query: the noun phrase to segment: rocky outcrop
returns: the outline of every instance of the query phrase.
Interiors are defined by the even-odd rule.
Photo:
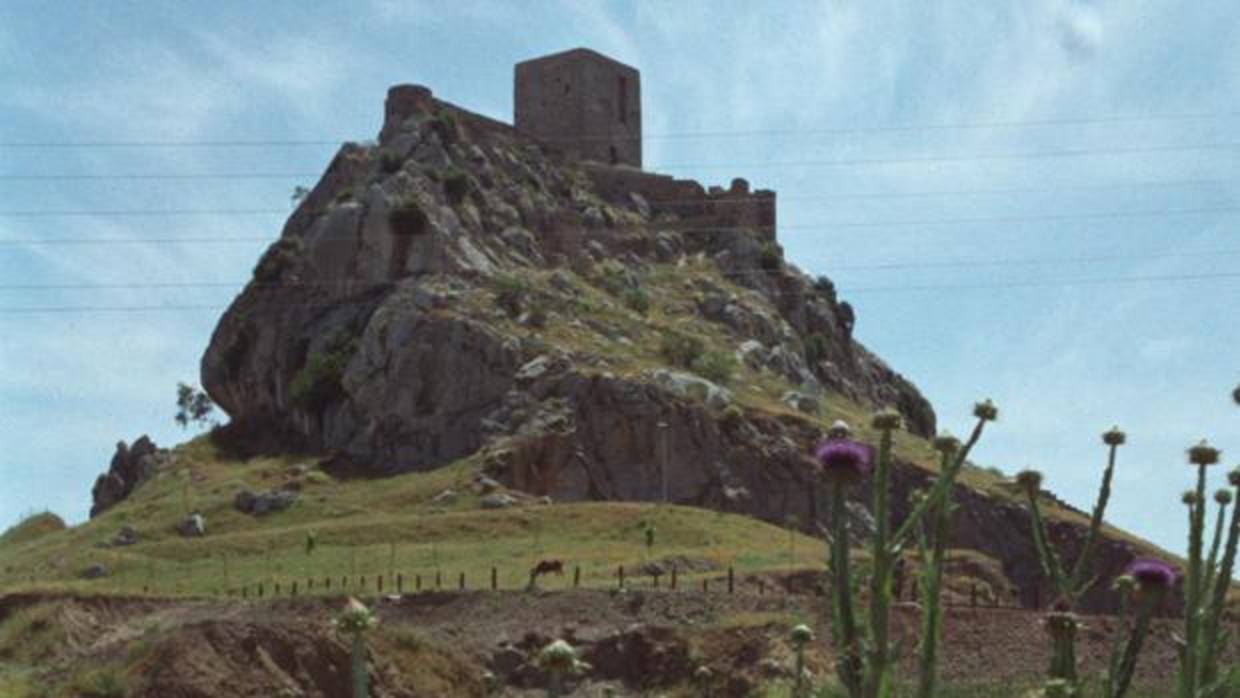
[[[171,463],[172,455],[168,450],[159,448],[144,434],[130,446],[122,441],[118,443],[108,471],[98,477],[92,490],[93,503],[90,512],[90,517],[95,517],[125,499],[139,486],[155,475],[157,471]]]

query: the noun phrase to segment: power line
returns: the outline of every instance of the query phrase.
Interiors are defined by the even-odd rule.
[[[1028,281],[966,284],[900,285],[861,287],[838,290],[841,295],[888,292],[923,292],[973,290],[994,290],[1039,287],[1061,287],[1137,283],[1165,283],[1233,279],[1240,279],[1240,272],[1152,275]],[[124,312],[196,311],[201,310],[221,311],[229,307],[216,304],[188,305],[155,305],[0,307],[0,314],[14,314]],[[300,307],[341,307],[355,305],[374,304],[375,300],[359,301],[325,301],[323,302],[286,302],[268,306],[272,309]],[[805,295],[799,291],[793,293],[777,292],[764,293],[753,289],[747,289],[766,297]]]
[[[857,166],[899,164],[920,164],[958,162],[1053,159],[1100,155],[1122,155],[1240,149],[1240,143],[1234,142],[1131,147],[1070,149],[1054,151],[1033,151],[955,155],[900,157],[842,158],[821,160],[773,161],[746,163],[661,163],[648,166],[647,171],[682,169],[744,169],[781,167]],[[51,174],[0,174],[1,181],[49,181],[168,180],[172,181],[300,179],[321,176],[320,172],[257,172],[253,173],[124,173],[94,174],[61,173]]]
[[[943,219],[912,219],[889,221],[832,221],[772,226],[751,225],[741,226],[708,226],[681,228],[654,223],[606,228],[600,231],[582,229],[561,231],[560,234],[585,236],[630,231],[638,231],[712,234],[731,231],[769,231],[773,230],[828,231],[844,228],[902,227],[1037,222],[1126,218],[1187,216],[1240,212],[1240,206],[1220,206],[1180,209],[1161,209],[1091,212],[1076,214],[1043,214]],[[90,244],[172,244],[231,243],[271,241],[265,237],[200,238],[69,238],[19,239],[0,240],[0,245]],[[324,240],[323,243],[351,243],[356,241],[350,236],[334,240]]]
[[[1186,258],[1218,257],[1240,255],[1240,248],[1181,252],[1155,252],[1140,254],[1121,254],[1020,258],[928,260],[865,264],[831,265],[829,271],[905,270],[918,269],[1056,265],[1063,264],[1087,264],[1100,262],[1158,260]],[[256,282],[240,279],[231,281],[140,282],[106,283],[0,284],[0,291],[122,290],[160,290],[209,288],[241,288],[248,284],[261,288],[303,288],[353,285],[362,289],[390,285],[389,282],[360,283],[354,280],[339,280],[292,282]],[[744,270],[720,271],[715,273],[725,277],[765,276],[771,273],[768,269],[756,268]]]
[[[650,133],[639,136],[586,135],[574,137],[544,138],[540,140],[596,140],[707,138],[799,135],[838,135],[892,132],[993,129],[1175,121],[1225,119],[1240,116],[1240,112],[1224,111],[1223,112],[1173,113],[1141,115],[1120,115],[1089,117],[1065,117],[1038,119],[995,121],[979,121],[931,124],[892,124],[871,126],[794,129],[767,129],[723,130]],[[260,139],[131,141],[0,141],[0,147],[33,149],[39,148],[214,148],[333,146],[355,139],[340,138],[336,139]]]
[[[837,194],[778,194],[778,200],[782,202],[791,201],[881,200],[892,199],[961,196],[986,196],[1116,190],[1131,188],[1182,187],[1230,184],[1230,179],[1180,179],[1176,180],[1121,182],[1106,184],[1050,187],[1018,187],[1014,188],[937,190],[902,192],[864,192]],[[220,208],[216,209],[116,209],[70,210],[35,209],[0,211],[0,217],[102,217],[106,216],[133,217],[187,216],[208,215],[290,215],[290,210],[283,208]],[[708,200],[711,206],[753,205],[753,197],[746,196],[737,198],[712,198]],[[652,202],[655,207],[705,203],[702,198],[687,199],[664,199]]]

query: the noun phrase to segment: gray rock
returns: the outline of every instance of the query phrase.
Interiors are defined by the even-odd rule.
[[[659,369],[648,374],[652,382],[680,396],[701,401],[712,409],[721,409],[731,403],[732,395],[730,391],[704,378],[691,374],[663,369]]]
[[[154,476],[156,472],[169,466],[174,458],[169,450],[158,448],[150,438],[144,434],[129,447],[124,441],[119,442],[107,472],[98,477],[92,491],[93,504],[90,511],[90,518],[94,517],[127,498],[138,487]]]
[[[311,469],[310,465],[302,463],[291,465],[288,470],[288,474],[293,477],[302,477],[309,473]]]
[[[434,496],[430,501],[434,504],[445,504],[453,502],[457,499],[457,491],[450,489],[446,489]]]
[[[489,494],[501,488],[501,483],[485,475],[481,475],[475,479],[475,485],[481,494]]]
[[[295,502],[298,496],[296,492],[283,489],[277,489],[260,493],[244,490],[238,492],[234,499],[234,508],[241,512],[257,516],[261,516],[287,509]]]
[[[552,358],[546,355],[542,355],[524,364],[516,373],[515,378],[518,382],[527,382],[536,380],[546,374],[553,364]]]
[[[519,649],[510,645],[505,645],[492,654],[488,663],[492,671],[501,676],[508,677],[517,671],[526,661],[526,655]]]
[[[109,575],[110,573],[109,569],[104,564],[92,564],[80,573],[81,578],[90,580],[103,578]]]
[[[112,546],[120,547],[132,545],[138,543],[138,538],[136,530],[131,526],[126,525],[120,528],[116,535],[112,538],[111,543]]]
[[[206,535],[206,524],[205,519],[200,513],[193,513],[188,517],[179,522],[176,527],[177,532],[184,537],[202,537]]]
[[[795,391],[788,391],[782,396],[781,401],[790,407],[799,411],[809,414],[817,414],[819,410],[819,403],[817,398]]]
[[[517,504],[517,500],[510,495],[503,493],[493,493],[483,497],[480,502],[482,509],[502,509],[511,507]]]

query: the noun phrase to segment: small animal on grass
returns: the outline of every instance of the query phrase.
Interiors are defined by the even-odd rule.
[[[563,562],[558,559],[546,559],[538,562],[531,570],[531,579],[536,578],[545,574],[552,573],[559,575],[563,575]]]

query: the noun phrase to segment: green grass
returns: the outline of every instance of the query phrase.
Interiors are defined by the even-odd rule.
[[[1025,698],[1026,693],[1038,687],[1035,682],[991,681],[945,682],[936,693],[934,698]],[[1128,693],[1128,698],[1166,698],[1174,693],[1173,686],[1169,683],[1165,685],[1134,686]],[[756,694],[756,698],[794,698],[791,681],[780,681],[765,686]],[[817,685],[811,693],[812,698],[847,698],[846,692],[831,685]],[[913,698],[915,694],[915,684],[896,686],[892,698]],[[1100,698],[1100,693],[1086,690],[1080,698]]]
[[[289,510],[258,518],[234,512],[231,501],[239,488],[264,489],[281,485],[297,458],[261,458],[245,463],[223,459],[204,437],[178,448],[177,466],[141,488],[132,498],[86,524],[25,543],[0,547],[0,589],[70,589],[79,591],[133,593],[148,587],[161,594],[213,595],[247,584],[300,581],[333,577],[403,573],[410,581],[418,573],[427,579],[440,570],[445,585],[454,584],[463,571],[471,588],[490,583],[490,568],[497,567],[502,587],[522,587],[529,568],[540,558],[558,558],[581,569],[583,586],[613,585],[617,566],[626,565],[630,573],[648,558],[683,556],[711,560],[721,569],[736,564],[738,573],[787,568],[789,531],[742,516],[688,507],[630,503],[534,504],[502,510],[482,510],[471,484],[479,459],[467,459],[435,471],[373,480],[335,481],[316,471],[326,484],[305,484],[298,502]],[[192,509],[203,512],[209,534],[204,538],[180,538],[173,526]],[[794,535],[796,558],[800,565],[817,564],[824,556],[820,540]],[[138,528],[139,544],[118,548],[98,547],[125,524]],[[82,569],[97,562],[110,568],[109,577],[88,581],[77,578]],[[430,500],[447,488],[459,493],[454,503],[440,506]],[[643,526],[650,523],[659,531],[656,546],[646,549]],[[306,539],[312,532],[317,543],[312,554],[306,552]]]
[[[66,526],[63,520],[57,515],[49,511],[45,511],[27,516],[0,535],[0,546],[17,545],[29,542],[50,534],[65,530]]]

